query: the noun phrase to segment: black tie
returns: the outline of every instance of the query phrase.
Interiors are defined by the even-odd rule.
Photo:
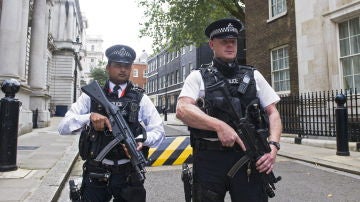
[[[119,85],[115,85],[113,88],[112,94],[116,96],[117,98],[118,96],[118,91],[121,87]]]

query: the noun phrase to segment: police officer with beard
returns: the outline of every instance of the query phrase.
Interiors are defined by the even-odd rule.
[[[235,19],[222,19],[211,23],[204,32],[209,39],[209,46],[213,50],[214,56],[211,64],[203,66],[191,72],[185,81],[179,97],[176,112],[177,117],[189,126],[194,157],[193,168],[193,202],[223,202],[225,195],[228,190],[232,201],[236,202],[245,201],[268,201],[268,197],[262,185],[259,174],[263,172],[270,173],[273,169],[277,152],[281,148],[279,143],[282,127],[279,113],[275,105],[280,99],[259,71],[250,66],[239,65],[236,60],[237,50],[237,37],[243,26],[241,22]],[[254,163],[248,165],[251,172],[247,172],[247,166],[242,167],[233,178],[227,177],[227,173],[232,167],[244,154],[245,146],[231,124],[230,116],[219,109],[228,107],[224,104],[219,108],[219,103],[212,103],[213,100],[222,100],[213,98],[208,88],[220,80],[224,80],[232,98],[240,99],[242,115],[250,104],[258,104],[262,110],[264,115],[268,115],[269,135],[268,140],[271,152],[264,155]],[[197,101],[202,99],[208,105],[206,110],[200,109]]]
[[[131,176],[134,169],[130,162],[129,156],[124,145],[117,145],[107,154],[101,163],[93,161],[99,153],[113,138],[111,132],[111,125],[102,106],[94,102],[83,92],[77,101],[71,107],[59,125],[59,133],[63,135],[81,131],[79,146],[79,154],[85,161],[83,165],[83,178],[81,190],[81,201],[109,201],[113,198],[116,201],[122,201],[141,202],[146,201],[146,192],[142,182],[133,182]],[[149,147],[155,147],[159,145],[164,138],[164,130],[162,120],[155,107],[151,101],[141,88],[135,86],[129,80],[132,64],[136,57],[135,51],[131,47],[123,45],[115,45],[108,48],[105,53],[108,60],[106,68],[109,78],[103,89],[105,94],[109,101],[118,106],[132,133],[138,145],[137,149],[142,151],[146,156]]]

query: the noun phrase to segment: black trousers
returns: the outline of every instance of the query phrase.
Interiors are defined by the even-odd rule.
[[[244,154],[242,151],[231,150],[233,151],[196,150],[194,147],[194,155],[193,172],[194,176],[193,191],[193,202],[223,202],[227,191],[229,191],[232,202],[259,202],[268,201],[268,198],[262,185],[260,178],[260,174],[253,167],[251,174],[248,176],[246,172],[247,166],[243,166],[231,180],[226,174],[231,168]]]
[[[113,197],[113,201],[120,202],[146,202],[146,192],[142,182],[135,182],[132,180],[133,170],[131,164],[129,163],[120,166],[98,167],[93,166],[89,165],[85,161],[83,168],[83,181],[81,193],[82,193],[81,199],[82,201],[101,202],[110,201]],[[103,178],[94,178],[93,173],[99,174],[104,173],[108,173],[109,177],[107,180]]]

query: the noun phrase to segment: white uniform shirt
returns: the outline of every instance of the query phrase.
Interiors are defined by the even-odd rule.
[[[201,75],[200,70],[193,70],[186,79],[179,97],[189,97],[195,100],[200,97],[204,97],[205,95],[205,89],[203,80]],[[280,99],[280,98],[273,89],[268,83],[259,71],[255,70],[254,73],[254,78],[256,82],[256,89],[257,91],[256,96],[260,99],[260,103],[263,108],[273,103],[277,103]]]
[[[147,138],[144,143],[145,146],[154,147],[159,146],[165,137],[165,133],[162,120],[154,105],[146,94],[144,94],[140,102],[140,108],[138,118],[139,122],[143,124],[147,133]],[[84,93],[82,93],[77,102],[73,103],[71,107],[65,115],[58,127],[58,132],[62,135],[70,134],[74,132],[80,131],[85,124],[90,125],[90,112],[91,100],[89,96]],[[126,88],[126,84],[120,86],[122,90]],[[114,85],[110,81],[110,89],[112,89]],[[119,95],[121,95],[121,90],[119,90]]]

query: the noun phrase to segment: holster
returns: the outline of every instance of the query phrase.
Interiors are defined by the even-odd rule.
[[[94,128],[87,125],[86,125],[84,129],[82,130],[79,141],[79,153],[82,160],[92,159],[96,158],[96,156],[100,151],[102,148],[102,144],[103,146],[102,140],[105,138],[101,138],[98,136],[102,135],[106,135],[102,133],[104,132],[98,132],[93,129]]]

